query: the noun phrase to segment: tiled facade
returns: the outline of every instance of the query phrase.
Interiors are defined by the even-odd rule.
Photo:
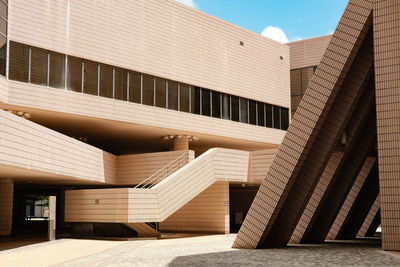
[[[400,133],[398,125],[399,103],[399,64],[397,59],[400,54],[399,43],[400,29],[399,25],[400,3],[394,0],[351,0],[348,5],[321,61],[293,118],[292,122],[268,174],[264,180],[233,246],[237,248],[256,248],[282,246],[288,243],[320,243],[327,239],[350,239],[373,234],[381,219],[382,233],[382,247],[386,250],[400,250],[400,188],[399,149]],[[376,200],[379,192],[381,204]],[[381,210],[379,219],[379,205]]]

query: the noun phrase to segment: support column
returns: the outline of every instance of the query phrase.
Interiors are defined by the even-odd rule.
[[[184,135],[168,135],[166,136],[162,136],[163,140],[172,142],[172,151],[178,151],[189,150],[189,143],[195,141],[199,140],[200,139],[196,136]]]
[[[180,138],[175,137],[173,140],[173,149],[171,150],[176,151],[185,150],[189,150],[189,138],[182,137]]]
[[[0,180],[0,236],[9,235],[11,235],[12,227],[12,220],[13,202],[14,184],[12,180],[10,179],[2,179],[4,180]]]
[[[391,250],[400,251],[400,152],[400,135],[399,126],[400,104],[400,93],[399,89],[400,81],[399,71],[400,65],[400,31],[399,22],[400,2],[397,0],[374,0],[374,34],[376,95],[378,146],[379,173],[380,187],[381,215],[382,241],[382,248],[385,250]]]

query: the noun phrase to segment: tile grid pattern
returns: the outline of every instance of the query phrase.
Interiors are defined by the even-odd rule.
[[[371,208],[361,227],[358,233],[357,232],[357,237],[367,237],[368,235],[369,230],[370,230],[376,216],[379,215],[380,203],[380,199],[379,195],[378,195]]]
[[[364,163],[351,189],[346,198],[326,238],[328,240],[335,240],[339,231],[343,225],[361,189],[376,160],[376,157],[368,157]]]
[[[397,0],[374,0],[374,38],[376,85],[377,124],[378,138],[378,145],[381,209],[382,245],[384,250],[400,250],[400,152],[400,125],[399,121],[400,107],[400,77],[399,73],[400,67],[400,48],[399,46],[400,34],[399,16],[400,12],[400,2]]]
[[[353,147],[362,129],[363,124],[366,122],[367,118],[366,114],[372,109],[374,96],[373,90],[367,90],[359,102],[346,128],[347,140],[348,138],[346,145],[338,145],[338,151],[342,150],[346,151],[336,152],[331,155],[329,162],[325,168],[325,170],[321,176],[315,189],[298,223],[297,224],[289,243],[299,243],[308,227],[315,219],[321,207],[320,203],[326,199],[327,192],[329,192],[332,183],[339,173],[344,161],[348,158],[350,152],[350,148]]]
[[[355,0],[350,2],[333,37],[326,53],[309,86],[289,129],[268,175],[264,180],[233,246],[237,248],[255,248],[263,245],[275,222],[290,190],[297,176],[323,122],[349,69],[366,34],[368,27],[369,16],[371,12],[371,2],[362,0]],[[285,239],[269,240],[277,245],[283,245]],[[308,190],[304,187],[301,192],[311,190],[313,185],[308,184]],[[291,221],[286,221],[286,226],[294,228]],[[293,217],[298,216],[294,210],[294,214],[285,214]],[[317,176],[314,169],[312,175]],[[308,160],[319,159],[314,157]],[[302,207],[296,207],[298,211]]]

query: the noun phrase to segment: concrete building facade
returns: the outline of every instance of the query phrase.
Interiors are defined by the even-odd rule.
[[[43,1],[1,0],[0,5],[1,34],[0,65],[0,201],[0,235],[21,234],[43,230],[47,219],[41,206],[49,195],[57,195],[57,228],[88,235],[103,232],[112,226],[114,232],[132,229],[139,235],[159,235],[148,223],[155,223],[159,231],[179,231],[225,233],[238,228],[245,216],[253,195],[267,171],[288,127],[290,119],[290,62],[289,47],[171,0],[163,1]],[[239,197],[251,197],[247,205],[240,205]]]

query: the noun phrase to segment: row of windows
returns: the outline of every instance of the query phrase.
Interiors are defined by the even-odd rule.
[[[9,79],[42,85],[79,92],[164,108],[218,118],[278,129],[287,130],[289,122],[289,116],[287,108],[272,105],[190,85],[112,66],[84,59],[66,55],[10,41],[9,70]]]
[[[6,76],[6,66],[7,46],[7,34],[8,14],[8,1],[6,0],[1,0],[0,3],[0,75]]]

